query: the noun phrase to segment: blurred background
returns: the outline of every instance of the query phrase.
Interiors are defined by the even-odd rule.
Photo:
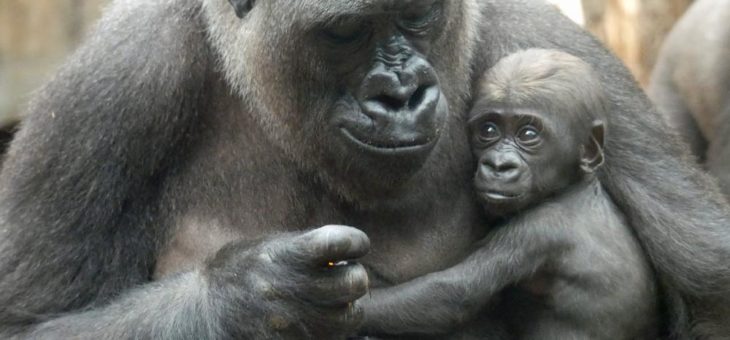
[[[10,122],[18,119],[20,113],[30,97],[31,93],[47,79],[64,59],[78,44],[90,27],[100,15],[102,7],[110,0],[0,0],[0,126],[5,126]]]
[[[0,0],[0,127],[7,127],[19,119],[25,105],[33,91],[48,78],[63,60],[77,45],[100,15],[102,8],[111,0]],[[692,0],[549,0],[575,21],[588,29],[608,45],[630,68],[640,83],[645,85],[664,37],[678,17],[683,13]]]

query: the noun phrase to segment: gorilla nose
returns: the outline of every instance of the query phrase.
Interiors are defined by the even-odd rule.
[[[402,110],[417,110],[424,100],[428,89],[435,86],[424,85],[417,82],[407,80],[408,76],[394,72],[382,72],[384,73],[375,74],[370,80],[375,87],[379,87],[379,91],[375,91],[366,98],[366,103],[370,102],[383,108],[388,111],[395,112]]]
[[[432,85],[414,86],[405,85],[403,86],[392,87],[389,91],[375,95],[364,100],[361,106],[364,113],[373,120],[377,128],[381,128],[396,127],[415,130],[420,130],[429,128],[435,115],[440,94],[438,87]]]
[[[397,66],[390,65],[384,62],[379,63],[367,74],[362,87],[361,98],[368,101],[372,101],[382,105],[392,111],[398,111],[406,107],[412,110],[416,110],[423,102],[428,89],[436,86],[436,78],[432,68],[428,63],[419,58],[413,58],[403,65]]]
[[[426,143],[434,139],[437,134],[442,112],[438,108],[441,93],[434,76],[430,74],[431,68],[417,64],[391,70],[386,64],[379,64],[366,77],[361,90],[360,97],[362,112],[372,120],[375,134],[372,138],[390,140],[391,142],[414,145]]]
[[[520,177],[522,172],[520,168],[520,162],[518,156],[513,153],[497,153],[487,157],[483,160],[483,164],[494,178],[507,182],[512,182],[518,180]]]

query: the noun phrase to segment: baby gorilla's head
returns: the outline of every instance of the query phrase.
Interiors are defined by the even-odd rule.
[[[608,104],[599,79],[588,64],[573,56],[559,51],[532,49],[513,54],[502,59],[486,73],[481,81],[477,101],[470,114],[469,126],[473,152],[478,161],[478,165],[474,180],[477,193],[490,214],[509,215],[588,178],[603,163],[604,121]]]

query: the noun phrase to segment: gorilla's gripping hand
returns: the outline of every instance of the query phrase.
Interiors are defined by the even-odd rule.
[[[308,338],[343,339],[358,327],[362,319],[362,311],[354,302],[366,293],[368,288],[368,276],[363,266],[350,261],[365,255],[369,251],[370,243],[366,235],[357,229],[341,226],[326,226],[301,234],[287,234],[253,245],[246,241],[233,243],[221,249],[209,263],[207,272],[210,285],[210,291],[223,307],[221,311],[222,328],[234,333],[229,335],[236,338],[268,338],[272,337],[297,339]]]
[[[353,228],[341,226],[327,226],[307,232],[279,234],[263,240],[232,242],[217,252],[203,268],[177,274],[159,281],[138,286],[108,304],[43,320],[29,327],[0,329],[0,338],[6,339],[46,338],[105,339],[343,339],[355,332],[361,323],[363,314],[354,301],[364,295],[368,288],[368,276],[363,266],[352,261],[366,254],[371,246],[365,233]],[[0,320],[0,327],[7,320]]]

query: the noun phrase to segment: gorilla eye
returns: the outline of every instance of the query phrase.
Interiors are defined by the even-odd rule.
[[[527,146],[533,146],[539,143],[540,139],[540,133],[535,127],[531,126],[525,126],[519,130],[517,135],[517,139],[519,143]]]
[[[327,26],[321,31],[326,40],[336,44],[346,44],[355,42],[365,37],[367,33],[367,27],[363,22],[355,20],[341,19]]]
[[[414,12],[406,13],[400,18],[399,26],[413,33],[423,33],[437,21],[441,13],[441,8],[437,1],[425,11],[422,10]]]
[[[481,126],[479,134],[479,139],[487,143],[491,143],[501,138],[501,134],[497,125],[491,122],[487,122]]]

